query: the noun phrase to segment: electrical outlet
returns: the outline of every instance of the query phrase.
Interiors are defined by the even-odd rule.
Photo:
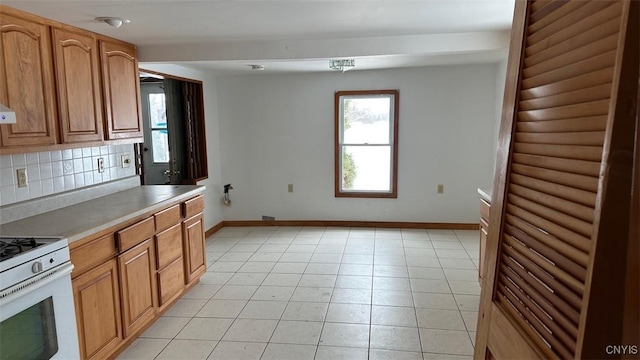
[[[444,185],[442,184],[438,184],[437,187],[437,193],[442,194],[444,191]]]
[[[289,193],[293,193],[293,184],[288,184],[288,191]]]
[[[23,188],[28,186],[28,182],[27,173],[25,168],[21,168],[23,169],[17,169],[17,178],[18,186],[19,188]]]
[[[104,157],[103,159],[102,157],[97,159],[98,172],[101,173],[103,173],[105,170],[104,161]]]
[[[121,155],[121,164],[122,168],[126,168],[130,166],[131,162],[130,155],[128,154],[124,154],[126,155]]]

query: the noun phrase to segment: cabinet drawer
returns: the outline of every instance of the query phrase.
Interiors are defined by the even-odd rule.
[[[204,209],[204,199],[202,195],[196,197],[186,201],[183,203],[184,215],[185,218],[189,218],[203,211]]]
[[[490,209],[490,204],[483,199],[481,199],[480,202],[480,212],[481,218],[484,218],[488,223],[489,219]]]
[[[149,218],[141,221],[117,232],[118,248],[121,253],[133,247],[144,240],[152,237],[155,232],[154,221],[153,216]]]
[[[154,215],[155,221],[156,230],[161,231],[166,229],[180,222],[181,218],[180,204],[176,205],[157,213]]]
[[[156,245],[157,263],[158,269],[161,269],[173,261],[177,258],[182,257],[182,228],[180,222],[172,227],[156,235]]]
[[[82,274],[88,270],[93,268],[116,256],[117,255],[114,236],[113,234],[107,234],[106,236],[100,237],[72,250],[70,254],[71,261],[74,266],[74,269],[72,273],[72,278]]]
[[[159,301],[159,305],[161,306],[169,302],[177,296],[181,292],[184,287],[184,268],[182,258],[182,256],[170,264],[164,269],[157,272],[158,279]]]

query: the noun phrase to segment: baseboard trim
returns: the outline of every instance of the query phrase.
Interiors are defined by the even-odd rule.
[[[224,221],[220,221],[220,222],[205,232],[205,238],[206,238],[212,235],[223,228],[225,226]]]
[[[242,220],[240,221],[223,221],[223,226],[249,227],[250,226],[315,226],[324,227],[328,226],[335,227],[362,227],[385,228],[399,228],[422,229],[438,229],[461,230],[476,230],[480,227],[478,223],[443,223],[421,222],[396,222],[374,221],[345,221],[323,220],[276,220],[272,221],[250,220]]]

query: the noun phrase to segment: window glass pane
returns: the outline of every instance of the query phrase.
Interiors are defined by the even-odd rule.
[[[52,296],[42,301],[1,322],[0,327],[0,359],[4,360],[23,359],[50,359],[58,350],[58,345]]]
[[[390,146],[342,146],[342,190],[347,191],[370,191],[391,192],[391,183],[390,179],[391,163],[391,150]]]
[[[165,97],[164,93],[157,93],[155,94],[149,94],[149,105],[150,109],[149,114],[152,128],[167,128],[166,113],[166,108]]]
[[[343,144],[390,144],[390,111],[391,101],[390,97],[361,97],[363,98],[343,97],[343,127],[344,131],[343,140]]]
[[[153,159],[154,163],[169,163],[169,158],[168,135],[167,130],[152,130],[152,142],[153,150],[152,148],[153,155]]]

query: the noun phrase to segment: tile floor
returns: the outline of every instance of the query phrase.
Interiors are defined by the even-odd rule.
[[[336,359],[355,360],[472,359],[480,290],[477,279],[478,231],[287,227],[223,228],[207,240],[208,270],[199,283],[126,350],[118,359],[210,359],[314,360]]]

